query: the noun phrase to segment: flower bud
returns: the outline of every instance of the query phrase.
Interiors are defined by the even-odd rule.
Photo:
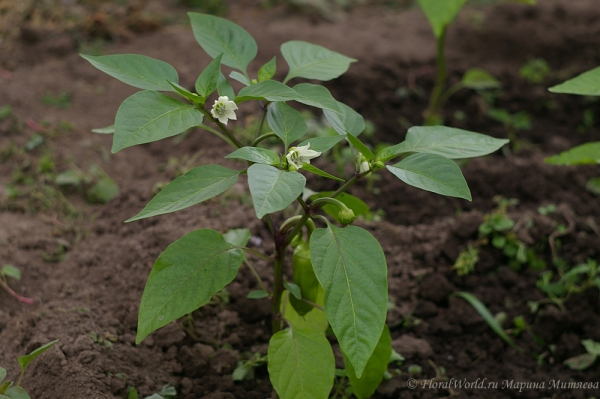
[[[346,225],[353,223],[355,217],[354,213],[351,209],[347,208],[339,211],[337,218],[341,224]]]
[[[374,161],[376,162],[371,161],[371,170],[373,171],[377,171],[382,169],[385,168],[385,163],[382,161]]]

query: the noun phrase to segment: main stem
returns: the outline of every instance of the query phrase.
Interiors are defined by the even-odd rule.
[[[436,57],[437,65],[437,75],[436,82],[430,101],[428,108],[425,114],[425,124],[428,125],[432,124],[437,119],[439,112],[439,107],[440,99],[443,93],[446,83],[447,69],[444,51],[446,32],[446,27],[445,27],[437,41],[437,53]]]

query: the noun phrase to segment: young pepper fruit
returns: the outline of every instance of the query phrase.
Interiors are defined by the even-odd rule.
[[[310,247],[308,241],[301,241],[294,251],[292,259],[293,275],[293,283],[300,287],[303,298],[316,303],[319,291],[321,288],[314,272],[310,258]],[[313,306],[290,295],[289,300],[296,311],[300,316],[304,316],[313,309]]]

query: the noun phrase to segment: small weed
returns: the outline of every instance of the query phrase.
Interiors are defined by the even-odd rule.
[[[541,84],[551,72],[551,68],[545,60],[539,58],[531,59],[526,63],[519,69],[519,74],[531,84]]]
[[[19,399],[30,399],[30,397],[24,389],[20,385],[24,375],[29,365],[33,361],[44,352],[53,346],[59,340],[54,340],[36,349],[27,355],[19,357],[18,360],[21,370],[20,376],[15,386],[11,380],[5,380],[7,373],[6,369],[0,367],[0,398]]]
[[[582,340],[581,343],[586,349],[587,353],[572,357],[564,361],[564,364],[568,367],[574,370],[582,370],[586,369],[592,365],[600,355],[600,343],[589,339],[587,340]]]
[[[71,95],[65,92],[61,92],[58,94],[54,95],[50,93],[45,94],[42,99],[43,103],[50,106],[61,109],[65,109],[70,108],[71,104]]]
[[[12,296],[23,303],[30,304],[34,302],[32,299],[22,296],[18,294],[8,286],[8,277],[17,281],[21,279],[21,273],[19,269],[11,265],[4,265],[0,270],[0,286]]]
[[[145,399],[177,399],[177,393],[175,387],[169,384],[163,386],[159,392],[149,396],[142,398]],[[127,399],[139,399],[139,395],[137,389],[132,386],[127,387]]]
[[[244,361],[239,361],[235,370],[233,371],[232,376],[233,380],[235,381],[254,380],[254,372],[255,368],[259,367],[267,363],[267,356],[259,353],[254,353],[248,360]]]

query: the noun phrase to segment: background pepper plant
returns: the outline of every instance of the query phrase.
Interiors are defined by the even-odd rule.
[[[386,169],[407,184],[440,194],[471,200],[471,195],[461,171],[453,159],[481,156],[497,150],[507,141],[448,127],[413,127],[408,132],[405,141],[374,154],[358,137],[365,127],[363,118],[348,106],[334,99],[325,86],[309,83],[288,84],[296,78],[326,81],[342,75],[355,60],[319,46],[299,41],[285,42],[280,49],[289,70],[283,82],[275,81],[276,58],[261,66],[256,77],[251,77],[246,69],[257,53],[257,43],[243,28],[222,18],[198,13],[189,13],[195,39],[213,60],[199,75],[193,92],[179,85],[177,71],[166,62],[140,55],[82,56],[97,68],[126,83],[143,90],[126,99],[119,108],[114,123],[113,153],[132,146],[164,139],[197,127],[220,137],[235,150],[225,157],[246,161],[248,166],[238,171],[218,165],[202,165],[173,180],[128,222],[181,210],[222,194],[246,174],[256,216],[267,225],[274,243],[274,254],[264,254],[246,247],[249,236],[245,230],[222,233],[211,229],[199,229],[189,233],[167,247],[157,260],[149,276],[140,305],[136,342],[140,342],[152,332],[208,303],[212,296],[233,281],[248,252],[273,263],[274,282],[268,293],[258,276],[259,285],[265,289],[250,292],[249,297],[270,299],[272,304],[272,336],[268,351],[268,369],[274,388],[282,398],[327,398],[334,383],[335,365],[333,351],[325,333],[330,325],[343,353],[346,371],[356,397],[369,397],[381,381],[391,354],[389,330],[385,326],[387,307],[387,268],[384,254],[377,240],[366,229],[350,225],[363,202],[345,191],[362,177]],[[336,177],[310,164],[312,159],[345,141],[357,151],[356,171],[347,180]],[[247,101],[261,101],[261,114],[256,138],[247,143],[232,134],[227,124],[236,119],[237,105]],[[308,129],[301,114],[289,102],[296,102],[321,109],[339,136],[302,140]],[[340,182],[336,191],[304,197],[306,179],[304,172]],[[274,215],[296,202],[302,212],[279,223]],[[287,249],[290,245],[294,246],[292,281],[284,281]],[[222,65],[234,68],[230,77],[245,86],[236,94],[221,70]],[[280,153],[260,146],[264,139],[278,137]],[[160,92],[171,92],[182,98],[176,99]],[[403,157],[399,162],[385,165],[397,157]],[[209,97],[217,97],[212,106]]]

